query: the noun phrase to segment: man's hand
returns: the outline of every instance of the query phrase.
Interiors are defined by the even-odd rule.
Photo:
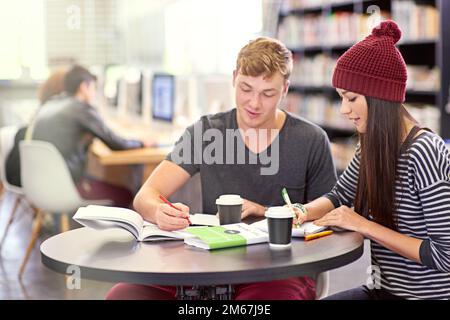
[[[165,203],[161,203],[158,207],[155,216],[155,221],[157,225],[161,230],[170,231],[178,230],[183,229],[189,226],[189,221],[188,223],[187,217],[189,217],[189,207],[181,203],[174,203],[173,205],[180,210],[175,209],[171,207]]]
[[[243,202],[242,210],[241,219],[243,219],[251,215],[263,217],[265,212],[265,207],[256,203],[252,202],[248,200],[244,199],[244,204]]]
[[[146,148],[155,147],[157,144],[155,139],[151,138],[142,138],[141,141],[143,143],[143,147]]]

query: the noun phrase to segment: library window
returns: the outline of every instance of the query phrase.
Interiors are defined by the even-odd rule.
[[[23,79],[43,79],[46,75],[45,34],[44,11],[44,0],[17,0],[13,1],[5,0],[0,0],[0,39],[2,39],[2,48],[0,51],[0,79],[6,80]]]
[[[234,1],[220,0],[215,1],[201,0],[180,0],[168,6],[165,16],[166,41],[164,58],[167,69],[175,73],[224,73],[228,74],[234,69],[236,56],[240,48],[262,31],[262,6],[259,0]]]

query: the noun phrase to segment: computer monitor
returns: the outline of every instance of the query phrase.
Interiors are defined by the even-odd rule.
[[[173,122],[174,118],[175,89],[175,79],[174,75],[168,74],[155,73],[152,78],[152,87],[151,108],[152,120],[161,120],[165,122]]]
[[[119,104],[121,91],[121,82],[125,75],[126,70],[124,66],[120,65],[111,65],[106,67],[104,86],[104,96],[108,105],[108,106],[112,107],[117,108]]]
[[[142,91],[143,75],[139,70],[135,69],[130,69],[127,73],[125,80],[126,80],[126,110],[131,116],[136,117],[141,117],[143,112],[143,95]]]

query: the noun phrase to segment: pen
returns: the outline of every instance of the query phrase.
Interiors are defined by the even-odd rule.
[[[322,232],[311,234],[305,236],[305,241],[307,241],[322,237],[332,234],[334,232],[331,230],[327,230]]]
[[[171,207],[179,211],[182,211],[178,208],[177,208],[164,197],[161,194],[159,197],[160,199]],[[192,223],[189,218],[190,217],[186,217],[187,220],[190,225],[192,225]]]

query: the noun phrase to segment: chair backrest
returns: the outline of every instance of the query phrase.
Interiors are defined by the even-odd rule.
[[[327,271],[325,272],[319,273],[316,277],[316,300],[319,300],[324,298],[328,296],[329,288],[329,272]]]
[[[15,137],[20,127],[14,126],[7,126],[0,128],[0,178],[3,185],[7,190],[20,194],[23,193],[22,189],[16,186],[12,185],[7,181],[6,174],[6,162],[11,151],[13,149]]]
[[[85,203],[80,196],[73,181],[65,160],[53,144],[44,141],[30,140],[25,140],[20,142],[19,146],[20,154],[22,187],[25,194],[30,201],[36,206],[43,210],[54,213],[69,212],[75,211],[79,207]]]

